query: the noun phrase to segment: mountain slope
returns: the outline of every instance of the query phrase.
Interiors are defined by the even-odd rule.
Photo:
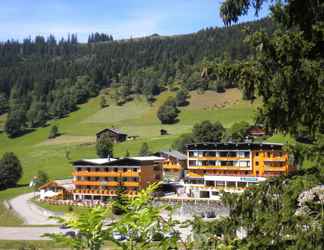
[[[151,106],[140,96],[120,107],[112,103],[107,108],[101,109],[99,104],[100,96],[91,99],[86,104],[80,105],[79,109],[65,118],[51,121],[50,125],[57,125],[62,135],[54,139],[47,139],[51,127],[38,128],[33,132],[17,138],[9,139],[4,133],[0,133],[0,155],[7,151],[11,151],[17,154],[22,162],[24,170],[24,175],[20,182],[27,184],[40,168],[45,171],[53,178],[65,178],[71,175],[71,160],[96,157],[95,150],[95,133],[104,128],[114,126],[131,135],[136,135],[140,137],[133,141],[126,141],[115,146],[115,156],[124,156],[127,149],[132,154],[137,154],[142,143],[147,141],[152,151],[169,148],[173,141],[181,134],[190,132],[193,125],[198,122],[205,120],[220,121],[227,127],[237,121],[245,120],[251,122],[257,105],[249,102],[240,100],[241,95],[238,89],[230,89],[224,94],[208,91],[201,95],[191,91],[190,105],[180,109],[179,122],[173,125],[161,125],[156,116],[157,109],[163,101],[175,93],[169,92],[163,92]],[[166,129],[170,135],[160,136],[160,128]]]

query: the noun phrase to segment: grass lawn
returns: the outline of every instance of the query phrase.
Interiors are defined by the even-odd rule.
[[[40,169],[46,171],[52,179],[59,178],[66,178],[71,176],[71,161],[79,159],[96,157],[95,148],[95,134],[101,129],[114,126],[131,135],[139,135],[138,140],[125,142],[116,145],[114,150],[115,156],[124,156],[127,149],[133,155],[137,153],[142,143],[147,141],[152,151],[169,148],[175,139],[181,134],[190,132],[195,123],[208,119],[214,121],[219,120],[227,127],[236,121],[252,121],[257,104],[252,104],[246,101],[239,100],[240,91],[236,89],[232,89],[222,95],[209,91],[203,94],[192,93],[191,104],[182,108],[179,117],[179,122],[173,125],[161,125],[156,116],[157,108],[170,96],[175,93],[167,92],[162,93],[150,107],[141,97],[135,97],[134,100],[120,107],[110,102],[108,107],[101,109],[99,103],[100,97],[92,98],[88,103],[81,105],[79,109],[65,118],[51,121],[49,126],[35,130],[35,131],[20,137],[12,139],[8,138],[4,133],[0,133],[0,155],[7,151],[11,151],[17,154],[23,166],[24,174],[19,184],[28,184],[31,179]],[[53,124],[58,126],[61,136],[53,140],[47,139],[50,129]],[[170,135],[160,136],[160,128],[166,129]],[[206,97],[206,104],[198,106],[199,102],[203,102]],[[4,121],[3,115],[0,120]]]
[[[55,212],[61,212],[68,213],[72,212],[78,214],[85,212],[89,210],[89,208],[73,206],[61,205],[55,205],[49,204],[45,202],[38,201],[37,199],[33,199],[32,201],[39,206],[45,209]],[[72,208],[72,210],[69,209]]]
[[[17,226],[22,224],[23,223],[22,219],[19,218],[15,213],[15,212],[6,208],[3,202],[0,202],[0,225],[3,226]]]

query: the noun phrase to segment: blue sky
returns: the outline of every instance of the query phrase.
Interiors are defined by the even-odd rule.
[[[101,32],[112,34],[115,39],[144,36],[156,33],[163,35],[183,34],[197,31],[203,28],[214,26],[223,26],[222,20],[219,16],[219,9],[221,0],[1,0],[0,15],[0,40],[4,41],[10,38],[19,39],[30,36],[53,34],[58,37],[66,37],[68,33],[77,33],[80,41],[86,41],[89,33],[94,32]],[[266,8],[259,13],[259,17],[255,17],[253,11],[246,16],[240,19],[241,21],[253,20],[267,15],[268,11]]]

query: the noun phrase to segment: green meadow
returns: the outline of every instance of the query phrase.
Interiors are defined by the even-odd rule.
[[[126,142],[115,145],[114,156],[124,156],[127,149],[131,155],[136,155],[143,142],[147,142],[152,151],[156,151],[169,148],[175,139],[181,134],[190,132],[194,124],[204,120],[221,121],[225,127],[230,127],[234,122],[244,120],[252,122],[257,104],[241,100],[239,89],[230,89],[224,94],[218,94],[214,92],[208,91],[203,94],[191,93],[192,97],[188,106],[181,108],[178,123],[171,125],[162,125],[156,116],[157,108],[170,96],[174,96],[173,92],[163,92],[151,106],[140,96],[134,97],[134,100],[121,106],[116,105],[107,97],[110,106],[102,109],[99,104],[100,97],[93,98],[86,103],[80,106],[78,110],[72,113],[66,118],[51,121],[47,127],[41,128],[17,138],[9,139],[4,132],[0,134],[0,156],[5,152],[13,152],[17,154],[23,166],[24,174],[19,184],[28,184],[32,177],[36,175],[38,170],[45,170],[51,178],[66,178],[71,176],[71,161],[83,158],[91,158],[96,157],[95,148],[95,133],[106,127],[115,127],[129,134],[139,136],[136,140]],[[47,139],[51,125],[57,125],[61,136],[51,140]],[[160,135],[160,128],[166,129],[169,134],[164,136]],[[0,124],[4,124],[5,116],[0,116]]]

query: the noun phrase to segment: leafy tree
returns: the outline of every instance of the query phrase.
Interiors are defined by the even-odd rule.
[[[112,157],[113,155],[113,142],[110,136],[106,134],[104,134],[98,138],[96,145],[96,150],[98,157],[103,158],[107,158],[108,156]]]
[[[147,156],[151,154],[148,144],[145,142],[141,145],[141,147],[138,154],[141,156]]]
[[[179,90],[176,94],[175,101],[176,99],[176,105],[179,106],[184,106],[188,105],[188,103],[187,99],[189,96],[189,92],[186,90],[183,89]]]
[[[128,152],[128,148],[127,150],[126,148],[125,157],[129,157],[130,155],[129,150]]]
[[[176,119],[178,115],[178,109],[176,108],[176,104],[174,99],[172,98],[168,98],[165,103],[161,105],[159,109],[158,110],[157,116],[159,120],[160,120],[162,124],[171,124],[176,122]]]
[[[8,101],[5,95],[6,94],[0,93],[0,115],[8,111],[9,105]]]
[[[203,121],[203,122],[195,124],[192,131],[193,137],[196,142],[217,142],[221,141],[224,136],[225,132],[225,130],[221,123],[217,121],[218,122],[213,123],[209,121]]]
[[[172,149],[173,148],[178,151],[185,153],[186,151],[186,145],[194,142],[194,139],[192,134],[183,134],[176,139],[172,145]]]
[[[59,126],[53,125],[50,130],[48,137],[50,139],[57,138],[55,137],[59,136],[59,132],[58,127]]]
[[[68,226],[77,231],[77,236],[75,237],[68,236],[62,233],[43,234],[44,237],[48,237],[57,242],[61,243],[74,249],[82,249],[99,250],[104,243],[106,232],[103,228],[104,224],[104,221],[110,212],[108,208],[100,207],[95,207],[88,211],[84,212],[77,216],[71,217],[59,218],[61,217],[52,217],[60,223]]]
[[[19,107],[17,109],[11,110],[8,116],[7,120],[5,124],[5,131],[8,135],[10,137],[15,137],[21,135],[24,130],[26,126],[26,118],[25,111]]]
[[[226,136],[228,140],[231,140],[240,142],[244,141],[245,137],[246,137],[247,131],[250,126],[249,123],[248,123],[244,121],[240,121],[242,122],[237,122],[232,125],[226,132]]]
[[[236,76],[236,80],[243,89],[246,96],[253,97],[257,93],[262,97],[263,105],[259,113],[260,118],[268,129],[280,131],[296,135],[300,126],[307,128],[309,135],[315,136],[319,129],[324,111],[324,105],[323,70],[322,66],[323,56],[323,27],[324,5],[319,1],[276,1],[271,9],[272,19],[276,25],[276,31],[271,35],[261,30],[248,37],[248,41],[255,50],[255,56],[249,60],[232,65],[224,74]],[[254,7],[257,13],[266,1],[248,0],[250,1],[227,0],[222,4],[221,14],[226,25],[237,21],[239,16],[246,14],[249,8]]]
[[[100,106],[101,108],[105,108],[107,106],[107,102],[105,96],[101,96],[100,99]]]
[[[0,189],[5,189],[7,188],[16,186],[17,183],[21,177],[23,172],[21,164],[19,160],[15,154],[13,153],[5,153],[0,161]]]
[[[46,115],[46,108],[45,103],[37,102],[33,102],[27,112],[27,117],[30,124],[30,127],[35,127],[44,126],[46,123],[47,118]]]
[[[37,173],[37,179],[35,181],[36,185],[34,186],[37,188],[47,183],[48,183],[49,179],[49,178],[47,173],[41,170],[40,169]]]
[[[175,229],[180,223],[172,219],[173,208],[169,206],[154,206],[152,193],[156,190],[159,184],[149,186],[146,190],[140,191],[138,197],[129,200],[125,206],[124,206],[126,213],[122,215],[118,221],[112,224],[108,230],[110,236],[109,239],[125,250],[130,249],[178,249],[179,244],[182,249],[190,250],[190,242],[181,239],[179,232]],[[118,233],[127,237],[124,241],[118,241],[111,237],[112,232]],[[173,233],[171,237],[166,237],[163,235]],[[168,215],[165,218],[161,215],[163,212]],[[159,241],[153,241],[153,239],[158,239]]]

